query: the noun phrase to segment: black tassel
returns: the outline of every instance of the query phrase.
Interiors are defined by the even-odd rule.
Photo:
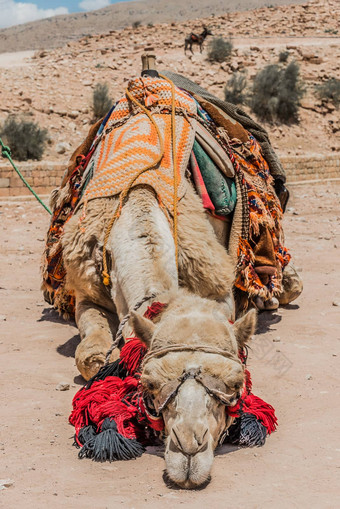
[[[96,431],[94,426],[89,425],[81,428],[78,435],[78,439],[81,444],[83,444],[77,456],[81,459],[85,457],[90,458],[92,457],[95,437],[96,437]],[[74,446],[80,447],[78,443],[75,439]]]
[[[93,383],[97,381],[102,380],[109,376],[116,376],[124,380],[128,375],[127,371],[121,363],[120,365],[120,359],[117,360],[104,366],[89,380],[84,387],[84,389],[90,389]]]
[[[257,419],[255,415],[248,413],[242,413],[240,417],[237,418],[229,429],[225,442],[246,447],[262,446],[265,444],[267,433],[266,427]]]
[[[234,420],[234,421],[232,425],[228,428],[226,437],[224,441],[224,443],[230,443],[236,445],[240,444],[239,443],[240,438],[241,418],[239,417]]]
[[[267,434],[267,430],[265,426],[257,419],[255,415],[248,413],[243,413],[240,419],[241,423],[240,426],[240,430],[239,445],[248,447],[261,446],[265,444]]]
[[[144,446],[135,439],[129,439],[118,433],[116,422],[112,419],[106,418],[103,422],[101,431],[97,434],[93,426],[87,426],[79,430],[78,439],[83,445],[78,454],[79,458],[92,458],[92,460],[102,462],[107,461],[127,460],[134,459],[141,456],[145,450]]]

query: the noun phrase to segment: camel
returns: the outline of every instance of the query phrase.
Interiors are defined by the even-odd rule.
[[[181,180],[186,190],[178,198],[172,215],[164,205],[165,194],[161,198],[157,192],[157,182],[137,179],[151,168],[149,164],[139,169],[136,178],[121,193],[102,194],[104,181],[94,178],[94,186],[99,185],[100,195],[80,201],[64,227],[61,239],[64,265],[66,270],[66,291],[72,291],[75,297],[75,317],[81,339],[75,354],[76,365],[86,381],[94,377],[107,360],[114,361],[119,357],[121,344],[113,340],[123,330],[122,341],[133,333],[149,348],[141,368],[141,381],[143,392],[150,404],[163,419],[167,438],[165,456],[168,478],[183,488],[197,488],[209,480],[214,451],[233,421],[226,411],[226,406],[233,406],[238,400],[245,385],[245,368],[238,355],[254,333],[257,313],[253,308],[239,318],[235,306],[233,288],[238,260],[237,250],[238,236],[232,238],[230,224],[208,215],[198,194],[186,176]],[[130,179],[133,157],[140,158],[142,149],[123,152],[121,143],[108,163],[109,153],[99,143],[97,152],[103,160],[102,168],[117,180],[120,171]],[[146,154],[160,149],[141,129],[142,121],[139,113],[135,118],[132,114],[124,129],[127,139],[148,140]],[[51,205],[54,211],[68,200],[69,189],[66,185],[52,194]],[[165,305],[153,323],[142,315],[155,300]],[[135,101],[157,129],[159,146],[163,147],[160,133],[148,110]],[[163,155],[152,164],[156,167],[164,156],[165,161],[177,161],[176,157],[163,151]],[[194,103],[178,89],[183,104],[189,109]],[[152,105],[157,97],[148,90],[144,101]],[[117,116],[126,106],[123,100],[116,108]],[[115,156],[119,164],[113,172],[111,165]],[[130,83],[132,88],[141,82],[136,80]],[[190,124],[185,116],[181,126]],[[118,128],[119,141],[124,139]],[[135,100],[127,89],[129,100]]]
[[[235,314],[232,290],[235,266],[231,257],[218,241],[213,228],[207,219],[199,198],[191,188],[179,203],[178,240],[178,271],[176,266],[175,247],[170,225],[160,206],[153,190],[147,186],[136,186],[131,191],[120,216],[113,226],[108,245],[111,255],[110,275],[112,283],[110,292],[104,287],[99,269],[105,228],[117,202],[117,198],[91,200],[88,204],[86,215],[79,223],[82,212],[81,208],[66,225],[63,237],[64,259],[67,271],[67,284],[74,289],[76,297],[76,321],[81,337],[75,356],[78,369],[86,380],[94,375],[104,363],[106,352],[110,347],[120,321],[143,297],[154,294],[169,306],[156,325],[141,316],[149,301],[131,316],[130,324],[136,333],[147,345],[152,353],[165,345],[170,346],[174,343],[183,345],[183,352],[171,352],[160,359],[153,358],[146,362],[142,374],[143,385],[154,399],[165,382],[174,382],[180,374],[195,370],[210,378],[214,386],[232,402],[243,385],[243,368],[237,356],[238,348],[247,342],[254,332],[256,319],[254,309],[231,325]],[[225,403],[208,394],[201,383],[189,376],[180,387],[177,394],[162,411],[167,434],[165,459],[169,478],[184,488],[198,487],[209,478],[215,448],[221,436],[232,421],[226,421]],[[204,346],[206,351],[193,352],[184,349],[193,345]],[[119,357],[117,349],[112,355],[112,359]]]

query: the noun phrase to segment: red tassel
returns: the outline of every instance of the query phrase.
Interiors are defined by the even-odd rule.
[[[122,363],[127,370],[130,376],[134,376],[138,370],[148,348],[136,337],[128,338],[125,343],[121,350],[120,357],[120,363]]]
[[[149,306],[144,314],[144,317],[149,319],[152,320],[160,314],[163,310],[163,309],[167,307],[167,305],[168,304],[159,302],[155,301],[157,302],[153,302],[151,306]]]
[[[264,425],[267,430],[267,433],[270,434],[276,430],[277,424],[277,419],[274,408],[269,404],[264,401],[260,398],[250,393],[242,402],[242,411],[253,415]]]
[[[80,429],[89,424],[94,424],[99,430],[102,423],[106,417],[113,417],[118,420],[117,425],[118,432],[129,438],[136,438],[137,434],[137,424],[132,424],[131,420],[137,415],[137,409],[127,401],[127,396],[135,393],[139,384],[139,380],[133,377],[128,377],[123,380],[117,377],[108,376],[104,380],[100,380],[93,383],[90,389],[82,389],[75,394],[73,401],[73,410],[68,421],[75,427],[76,437]]]

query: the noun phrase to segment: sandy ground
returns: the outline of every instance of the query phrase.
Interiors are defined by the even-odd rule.
[[[0,506],[11,509],[21,506],[39,508],[155,508],[200,507],[221,508],[339,508],[340,499],[335,477],[339,460],[339,412],[336,407],[338,376],[340,325],[339,301],[340,249],[339,210],[340,182],[331,182],[322,184],[295,186],[285,222],[287,240],[304,280],[305,288],[303,295],[293,304],[273,314],[265,313],[260,316],[258,332],[253,342],[249,363],[253,378],[255,393],[274,405],[279,419],[279,427],[262,448],[246,449],[225,446],[217,451],[211,483],[204,490],[189,492],[168,487],[162,479],[164,467],[161,448],[151,448],[137,461],[102,464],[77,459],[77,450],[72,447],[73,430],[68,421],[72,397],[82,384],[74,363],[74,352],[79,339],[75,326],[64,322],[44,303],[40,292],[39,264],[49,217],[39,204],[31,201],[0,201],[0,326],[1,330],[0,351],[1,458],[0,478],[14,481],[13,485],[0,492]],[[70,383],[72,388],[66,392],[58,392],[55,388],[61,380]]]
[[[0,54],[0,67],[8,69],[14,67],[22,67],[30,65],[30,60],[33,56],[35,52],[31,50],[26,50],[28,51],[14,52],[4,53]]]

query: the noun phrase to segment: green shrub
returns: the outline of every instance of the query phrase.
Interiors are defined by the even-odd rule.
[[[93,102],[92,107],[94,120],[97,120],[101,118],[106,115],[111,108],[113,104],[113,102],[109,95],[109,91],[107,83],[97,83],[93,91]]]
[[[279,61],[280,63],[284,63],[287,62],[289,55],[289,51],[283,51],[279,53]]]
[[[316,86],[316,92],[319,98],[323,101],[331,101],[337,108],[340,104],[340,80],[335,78],[331,78],[326,81],[320,85]]]
[[[0,133],[3,138],[5,143],[10,147],[13,158],[22,161],[31,160],[29,159],[39,160],[42,158],[45,148],[48,136],[47,135],[47,130],[40,128],[38,124],[23,117],[21,118],[11,115],[6,118]]]
[[[245,73],[234,73],[230,79],[227,83],[224,90],[225,97],[225,101],[230,102],[234,104],[240,104],[246,102],[246,95],[244,92],[247,85],[247,81]]]
[[[292,62],[286,68],[282,68],[276,64],[268,65],[255,76],[253,87],[253,92],[251,100],[251,108],[260,120],[277,121],[285,123],[298,122],[298,109],[300,104],[300,100],[305,90],[299,80],[299,67],[296,62]]]
[[[136,29],[141,25],[141,21],[139,20],[134,21],[132,24],[132,28],[135,30]]]
[[[210,41],[208,49],[208,60],[216,62],[222,62],[226,60],[231,54],[233,46],[231,40],[226,40],[221,37],[217,38],[214,38]]]

